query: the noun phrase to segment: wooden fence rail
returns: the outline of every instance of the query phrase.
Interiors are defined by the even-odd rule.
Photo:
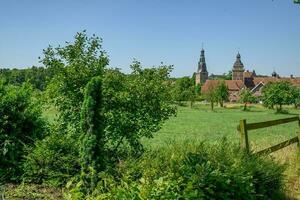
[[[265,149],[255,153],[260,155],[263,154],[271,153],[278,150],[290,145],[294,143],[298,143],[299,148],[300,146],[300,116],[295,116],[297,117],[293,117],[287,118],[274,120],[262,122],[254,123],[248,123],[247,124],[246,119],[240,120],[240,123],[237,128],[240,134],[240,144],[242,149],[246,149],[244,150],[248,153],[250,153],[250,148],[249,144],[248,131],[273,126],[288,123],[298,121],[299,128],[298,129],[298,134],[297,136],[285,141],[278,144]]]

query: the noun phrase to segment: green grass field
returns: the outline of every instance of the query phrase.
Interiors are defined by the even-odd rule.
[[[298,114],[299,110],[291,109],[293,108],[288,109],[288,114],[275,114],[275,110],[269,110],[260,106],[252,106],[249,111],[242,111],[242,108],[238,105],[233,106],[227,105],[229,108],[222,108],[218,107],[213,111],[211,111],[209,106],[205,105],[197,105],[192,108],[188,107],[178,107],[178,111],[177,116],[166,121],[161,130],[154,134],[154,138],[142,140],[144,143],[151,146],[162,145],[171,141],[175,141],[188,140],[213,142],[224,137],[234,142],[239,142],[239,135],[236,129],[240,119],[245,119],[250,123],[270,120],[275,119],[291,117]],[[293,122],[288,124],[250,131],[249,134],[250,143],[253,149],[257,150],[267,146],[268,145],[272,145],[290,138],[297,136],[298,126],[298,122]]]

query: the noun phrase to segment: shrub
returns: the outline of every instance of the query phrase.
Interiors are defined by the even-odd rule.
[[[23,177],[25,182],[44,183],[54,186],[61,186],[65,184],[69,179],[80,171],[79,156],[78,143],[78,139],[75,134],[67,134],[53,133],[44,139],[36,142],[34,148],[28,149],[29,154],[25,157],[25,161],[23,165],[24,171]]]
[[[32,90],[30,85],[26,84],[20,87],[11,85],[5,86],[0,83],[0,155],[0,180],[5,179],[13,181],[17,181],[22,173],[21,162],[25,153],[24,149],[33,145],[35,140],[43,138],[46,131],[46,123],[41,117],[41,108],[32,96]]]
[[[102,179],[98,183],[98,185],[90,199],[271,199],[278,198],[282,187],[283,175],[284,167],[275,163],[272,159],[248,155],[241,151],[235,146],[223,140],[221,143],[213,145],[185,143],[186,144],[174,144],[170,146],[146,152],[141,158],[128,160],[120,164],[114,173],[103,173],[98,176]]]

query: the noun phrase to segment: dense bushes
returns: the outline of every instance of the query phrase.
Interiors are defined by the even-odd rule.
[[[32,97],[32,89],[27,83],[20,87],[11,85],[5,86],[0,82],[0,155],[0,179],[18,180],[22,171],[21,163],[22,159],[25,154],[25,147],[33,146],[35,139],[41,139],[46,132],[46,123],[41,117],[42,112],[41,108]]]
[[[42,183],[54,186],[64,186],[69,179],[75,175],[80,171],[79,157],[78,144],[78,135],[74,134],[60,134],[54,132],[42,140],[37,141],[34,148],[27,149],[28,153],[25,158],[25,161],[23,165],[24,171],[23,179],[27,182],[36,183],[41,184]]]
[[[140,159],[132,159],[120,163],[114,174],[110,173],[99,173],[100,180],[98,185],[90,199],[248,199],[265,199],[280,198],[279,194],[282,188],[283,174],[283,167],[275,163],[269,158],[263,158],[255,156],[248,156],[231,144],[223,140],[221,143],[213,145],[187,143],[179,144],[175,144],[147,152]],[[71,193],[69,197],[79,195],[75,193]]]

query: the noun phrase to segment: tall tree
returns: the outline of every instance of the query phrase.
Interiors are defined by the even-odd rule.
[[[80,111],[84,98],[84,88],[91,79],[93,77],[102,75],[105,67],[108,65],[108,59],[101,47],[101,39],[94,35],[91,37],[87,37],[86,32],[84,31],[76,34],[74,42],[67,42],[65,46],[61,46],[54,48],[51,46],[44,50],[44,56],[41,61],[49,71],[54,76],[51,82],[47,87],[47,91],[51,101],[55,105],[58,110],[60,115],[59,117],[65,128],[71,126],[79,131]]]

